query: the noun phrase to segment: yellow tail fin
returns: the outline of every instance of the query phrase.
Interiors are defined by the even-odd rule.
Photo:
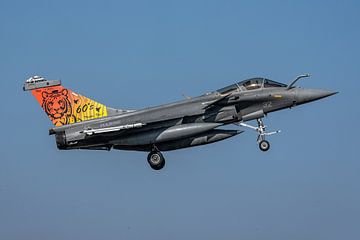
[[[49,81],[36,76],[26,81],[24,86],[24,90],[30,90],[52,122],[56,126],[60,126],[74,123],[108,116],[108,110],[106,106],[63,87],[59,80]]]

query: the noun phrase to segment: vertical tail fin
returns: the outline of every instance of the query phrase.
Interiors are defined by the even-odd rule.
[[[47,115],[55,126],[60,126],[88,120],[100,118],[108,116],[108,111],[115,110],[110,108],[109,108],[102,104],[76,93],[62,86],[60,80],[47,80],[39,76],[35,76],[25,81],[24,88],[23,86],[24,91],[30,90]]]

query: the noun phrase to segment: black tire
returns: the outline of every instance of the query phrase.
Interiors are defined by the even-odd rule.
[[[259,144],[259,146],[260,150],[264,152],[268,151],[270,147],[270,143],[268,141],[264,140],[262,140]]]
[[[147,160],[151,168],[155,170],[161,170],[165,165],[165,160],[161,152],[155,151],[151,151],[153,152],[150,152],[147,158]]]

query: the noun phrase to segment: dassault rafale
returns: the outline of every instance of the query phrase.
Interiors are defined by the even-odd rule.
[[[333,95],[338,92],[295,87],[295,83],[309,74],[299,76],[288,85],[264,78],[251,78],[200,96],[186,99],[176,102],[140,110],[127,110],[111,108],[63,87],[60,80],[48,80],[38,75],[27,79],[23,87],[24,92],[30,90],[54,125],[49,131],[49,135],[54,135],[58,149],[121,150],[129,150],[149,152],[147,160],[152,169],[159,170],[165,166],[165,159],[160,151],[168,151],[213,143],[235,136],[243,132],[238,126],[254,129],[257,133],[257,142],[261,151],[267,152],[271,146],[265,137],[278,133],[280,131],[267,132],[262,119],[269,113],[307,103]],[[220,128],[232,124],[237,128],[233,130]],[[248,125],[247,121],[256,120],[257,126]]]

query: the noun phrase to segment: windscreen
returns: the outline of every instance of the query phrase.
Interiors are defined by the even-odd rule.
[[[252,79],[245,80],[240,82],[236,84],[233,84],[223,88],[217,90],[216,92],[218,92],[222,94],[225,94],[236,91],[240,91],[253,90],[263,88],[282,87],[288,87],[286,86],[288,85],[264,78],[250,78]]]

